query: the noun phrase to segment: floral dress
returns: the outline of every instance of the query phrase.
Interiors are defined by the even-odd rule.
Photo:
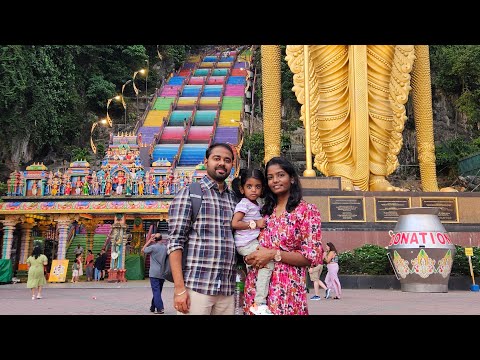
[[[321,240],[321,217],[316,205],[307,203],[303,199],[298,206],[290,213],[285,211],[277,217],[275,207],[271,216],[266,216],[266,226],[262,231],[259,237],[260,246],[271,249],[280,249],[284,251],[293,251],[298,252],[311,261],[311,267],[322,263],[323,250]],[[275,264],[270,283],[267,304],[274,315],[308,315],[306,284],[306,267],[299,267],[280,262]],[[249,309],[255,299],[255,284],[258,270],[252,266],[245,281],[245,313],[250,314]]]

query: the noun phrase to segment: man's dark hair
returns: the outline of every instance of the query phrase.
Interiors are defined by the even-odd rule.
[[[216,143],[209,146],[206,151],[205,158],[208,159],[211,154],[212,150],[217,147],[223,147],[229,151],[231,153],[232,157],[232,162],[234,158],[234,154],[232,149],[230,145],[226,143]]]
[[[154,234],[154,237],[155,241],[159,241],[162,240],[162,234],[158,232]]]

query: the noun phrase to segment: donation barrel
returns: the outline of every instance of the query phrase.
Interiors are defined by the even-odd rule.
[[[411,292],[448,292],[448,282],[455,253],[455,247],[438,216],[439,208],[421,207],[398,209],[399,218],[394,230],[389,232],[391,238],[387,249],[396,274],[400,281],[402,291]]]

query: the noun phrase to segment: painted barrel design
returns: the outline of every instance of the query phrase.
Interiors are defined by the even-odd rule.
[[[398,279],[400,280],[402,291],[413,292],[448,292],[448,282],[455,253],[455,247],[438,216],[439,208],[414,207],[412,208],[398,209],[399,218],[394,230],[389,232],[391,238],[387,250]]]

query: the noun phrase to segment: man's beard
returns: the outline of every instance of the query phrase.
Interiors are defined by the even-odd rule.
[[[225,180],[229,175],[229,173],[226,168],[222,167],[218,167],[211,171],[207,170],[208,175],[214,180],[217,182],[221,182]],[[218,175],[216,171],[217,169],[221,169],[225,171],[225,174],[223,175]]]

